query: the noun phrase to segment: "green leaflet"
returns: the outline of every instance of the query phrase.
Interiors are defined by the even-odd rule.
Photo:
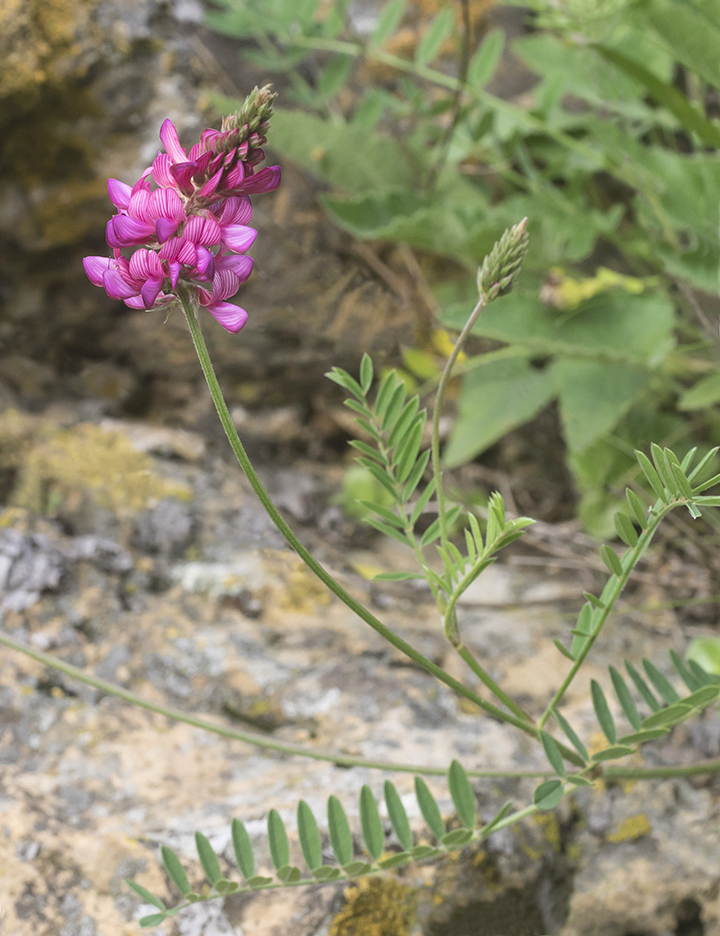
[[[436,801],[430,792],[425,782],[422,778],[415,776],[415,791],[419,806],[426,823],[437,839],[441,840],[446,830]]]
[[[614,721],[611,714],[603,690],[594,678],[591,682],[591,691],[593,706],[600,725],[610,745],[614,745],[617,737]]]
[[[278,870],[289,865],[289,846],[284,824],[277,810],[271,808],[268,818],[268,836],[270,852],[274,867]]]
[[[217,858],[207,838],[201,832],[195,832],[195,839],[196,849],[202,866],[208,880],[213,886],[222,876]]]
[[[367,847],[373,859],[377,860],[382,855],[384,844],[384,833],[376,802],[370,789],[367,785],[363,785],[360,796],[360,817],[363,836]]]
[[[167,872],[178,888],[183,896],[191,892],[191,888],[186,873],[183,868],[178,857],[173,850],[164,845],[161,848],[161,856]]]
[[[473,829],[476,823],[475,806],[475,797],[466,773],[457,760],[453,760],[449,769],[448,776],[449,789],[458,815],[466,829]]]
[[[308,867],[312,871],[322,865],[322,844],[316,820],[310,808],[306,802],[302,799],[297,806],[297,814],[298,834],[304,858]]]
[[[385,781],[384,790],[385,800],[390,820],[396,835],[403,848],[407,850],[412,848],[413,844],[413,837],[410,828],[406,812],[399,795],[393,785],[390,781]]]
[[[353,859],[353,843],[348,821],[342,806],[336,796],[332,795],[328,800],[327,806],[328,826],[332,847],[339,864],[344,865],[349,864]]]

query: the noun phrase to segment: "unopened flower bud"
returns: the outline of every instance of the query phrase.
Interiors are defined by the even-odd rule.
[[[511,291],[528,248],[527,218],[524,218],[521,222],[504,232],[485,259],[478,271],[477,284],[479,293],[485,296],[487,303]]]

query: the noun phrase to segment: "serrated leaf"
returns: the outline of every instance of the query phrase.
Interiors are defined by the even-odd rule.
[[[360,383],[363,391],[366,395],[372,385],[373,375],[373,363],[371,357],[366,353],[364,353],[360,365]]]
[[[646,510],[636,493],[629,488],[626,491],[626,497],[628,504],[635,519],[642,529],[646,528],[648,519]]]
[[[599,549],[600,556],[606,566],[610,572],[616,574],[619,578],[623,573],[621,560],[615,551],[608,544],[603,544]]]
[[[321,839],[316,820],[309,805],[302,799],[297,806],[297,816],[298,834],[303,855],[308,868],[312,871],[322,865],[322,848]]]
[[[560,803],[564,791],[563,782],[558,779],[553,779],[541,783],[536,789],[534,793],[533,801],[536,807],[541,810],[549,810],[554,808]]]
[[[625,660],[625,667],[637,690],[652,711],[658,711],[661,707],[652,692],[635,668],[629,661]]]
[[[634,548],[638,541],[638,535],[630,518],[622,512],[618,511],[614,517],[614,523],[616,531],[621,540],[630,548]]]
[[[344,809],[336,796],[330,795],[327,805],[328,823],[328,829],[332,847],[339,864],[344,865],[349,864],[353,859],[353,844],[349,824]]]
[[[195,843],[197,852],[206,877],[213,886],[222,876],[217,858],[207,838],[201,832],[195,832]]]
[[[271,808],[268,818],[267,826],[270,852],[272,861],[276,870],[289,865],[289,846],[284,824],[277,810]]]
[[[163,902],[144,887],[131,880],[127,879],[124,881],[132,890],[146,902],[154,906],[163,911],[163,916],[166,908]]]
[[[563,778],[566,773],[562,757],[556,741],[546,732],[541,730],[540,735],[540,739],[549,762],[555,771]]]
[[[502,30],[496,28],[487,33],[480,47],[470,60],[467,72],[467,80],[470,85],[477,88],[483,88],[491,79],[499,63],[505,40],[505,35]]]
[[[376,27],[370,39],[370,45],[380,45],[388,38],[392,35],[400,23],[404,14],[405,0],[390,0],[381,10]]]
[[[622,737],[617,740],[619,744],[636,745],[654,740],[667,734],[670,728],[656,728],[654,729],[640,730],[631,734]]]
[[[671,726],[682,721],[693,711],[691,707],[682,703],[676,703],[653,713],[642,721],[643,728],[652,728],[666,726]]]
[[[465,770],[455,758],[451,763],[448,773],[449,790],[459,818],[467,829],[473,829],[476,823],[475,804],[475,797]]]
[[[593,755],[593,761],[597,762],[617,759],[628,755],[634,753],[635,749],[634,747],[627,745],[616,744],[618,745],[613,745],[601,751],[597,752]]]
[[[384,842],[384,833],[376,802],[369,786],[363,785],[360,795],[360,816],[362,832],[367,848],[373,859],[377,860],[383,852]]]
[[[446,40],[452,33],[454,24],[454,17],[453,12],[449,7],[445,7],[435,16],[418,44],[415,54],[415,63],[422,65],[427,65],[437,56]]]
[[[664,675],[647,659],[642,659],[643,667],[650,681],[663,700],[670,705],[680,700],[680,696]]]
[[[415,395],[405,404],[402,412],[395,423],[389,436],[387,442],[388,449],[392,449],[402,441],[413,422],[419,409],[419,398]]]
[[[591,693],[593,705],[598,721],[608,741],[612,745],[615,743],[617,735],[614,722],[607,703],[604,692],[597,681],[593,679],[591,682]]]
[[[620,703],[622,709],[631,726],[636,730],[640,730],[641,724],[641,720],[633,699],[625,682],[622,676],[614,666],[610,666],[609,670],[614,689]]]
[[[666,501],[666,494],[664,490],[664,486],[658,474],[645,454],[636,449],[635,454],[641,468],[657,497],[664,502]]]
[[[405,484],[402,494],[401,503],[406,504],[412,495],[423,476],[430,458],[430,450],[427,450],[420,455]]]
[[[178,857],[174,851],[167,846],[161,845],[161,851],[162,861],[169,875],[183,896],[192,891],[187,876]]]
[[[438,806],[434,798],[430,792],[425,782],[422,778],[416,776],[414,781],[416,797],[422,814],[428,826],[434,835],[440,840],[445,833],[446,829]]]
[[[554,708],[553,713],[558,723],[568,739],[585,761],[589,761],[589,755],[587,749],[566,719]]]
[[[249,836],[243,823],[239,820],[233,819],[231,825],[231,833],[234,852],[238,866],[244,878],[248,879],[252,878],[255,872],[255,863],[253,851]]]

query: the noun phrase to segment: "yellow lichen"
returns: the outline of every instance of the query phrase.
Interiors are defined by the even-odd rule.
[[[317,605],[326,604],[330,601],[330,596],[326,588],[309,572],[304,564],[297,556],[286,551],[268,549],[263,551],[264,558],[270,570],[283,580],[285,587],[284,592],[280,600],[280,607],[286,610],[301,612],[311,612]]]
[[[560,852],[561,846],[561,838],[560,827],[556,817],[552,812],[543,812],[534,814],[533,819],[536,824],[542,828],[546,839],[555,852]]]
[[[650,823],[647,817],[644,813],[639,813],[628,817],[619,824],[616,830],[606,836],[607,841],[617,843],[628,841],[633,841],[648,834],[652,831]]]
[[[104,430],[92,424],[80,424],[70,429],[56,430],[44,427],[30,445],[25,438],[20,452],[14,453],[20,476],[12,498],[14,505],[39,513],[57,508],[67,501],[74,502],[88,498],[97,506],[110,509],[121,515],[131,514],[147,508],[154,501],[168,496],[186,500],[193,496],[187,486],[161,478],[156,471],[152,460],[148,455],[138,452],[124,435]]]
[[[327,936],[408,936],[414,917],[412,898],[413,891],[392,878],[373,878],[361,878],[345,890],[346,904],[331,922]]]

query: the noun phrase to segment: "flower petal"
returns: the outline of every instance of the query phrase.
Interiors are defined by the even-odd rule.
[[[112,179],[108,179],[108,192],[111,202],[119,209],[127,209],[130,201],[132,190],[130,186],[118,180]]]
[[[106,240],[109,246],[114,247],[137,246],[153,238],[155,233],[153,224],[123,215],[115,215],[108,223],[106,230]]]
[[[241,186],[236,187],[239,192],[250,194],[256,194],[269,192],[275,190],[279,185],[281,181],[281,170],[279,166],[265,167],[258,172],[244,179]]]
[[[228,254],[215,258],[215,271],[229,270],[235,275],[240,283],[244,283],[250,276],[254,263],[253,258],[244,255],[240,256],[235,254]]]
[[[108,271],[111,260],[106,257],[91,256],[83,259],[83,266],[88,277],[93,284],[97,286],[103,286],[103,275]]]
[[[171,157],[165,153],[159,153],[153,162],[151,169],[153,178],[157,184],[163,188],[176,188],[176,181],[170,173],[172,165]]]
[[[248,313],[240,307],[228,302],[217,302],[206,306],[208,312],[229,332],[234,334],[240,331],[245,324],[248,318]]]
[[[156,222],[155,227],[155,231],[159,244],[164,244],[177,230],[179,226],[179,221],[164,217],[160,217]]]
[[[253,228],[242,225],[226,225],[222,227],[222,242],[235,252],[241,253],[247,250],[252,244],[257,236],[257,231]]]
[[[153,306],[161,290],[163,279],[162,277],[151,277],[143,284],[141,291],[141,295],[146,308],[148,309]]]
[[[188,159],[185,149],[180,144],[178,134],[176,128],[170,120],[166,119],[163,123],[159,134],[166,151],[174,163],[182,162]]]
[[[183,237],[188,240],[204,246],[214,246],[219,244],[224,237],[224,233],[217,221],[212,218],[202,217],[198,215],[194,215],[189,218],[183,232]]]
[[[138,287],[132,285],[125,280],[117,270],[109,269],[103,276],[103,285],[107,293],[111,298],[118,299],[127,299],[138,295],[140,291]]]

